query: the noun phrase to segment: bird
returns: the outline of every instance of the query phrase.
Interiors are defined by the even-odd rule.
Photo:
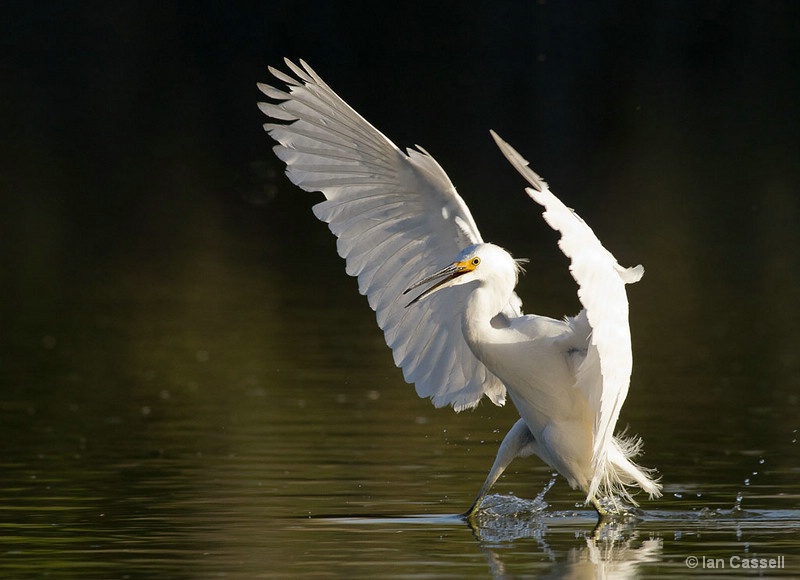
[[[476,407],[484,397],[501,406],[509,397],[520,416],[502,440],[495,461],[465,517],[475,518],[486,495],[514,458],[535,455],[566,479],[571,488],[582,492],[601,519],[621,512],[623,503],[638,505],[633,495],[640,489],[653,499],[660,496],[661,486],[654,471],[633,462],[642,449],[641,438],[615,434],[616,424],[630,385],[632,354],[626,286],[641,279],[644,267],[623,268],[576,212],[561,202],[518,152],[491,130],[490,134],[505,157],[527,182],[525,193],[543,208],[544,221],[560,234],[559,247],[568,258],[582,308],[578,315],[561,319],[523,314],[521,300],[515,291],[524,263],[499,246],[484,241],[468,208],[443,168],[419,145],[402,150],[338,96],[306,62],[284,59],[289,73],[269,66],[268,70],[282,88],[263,83],[256,85],[268,100],[257,104],[269,120],[263,127],[277,143],[272,150],[285,165],[288,179],[303,191],[324,193],[324,200],[313,206],[313,212],[336,235],[338,254],[345,259],[347,273],[357,278],[359,292],[366,296],[396,363],[419,396],[430,398],[435,407],[451,406],[457,412]]]

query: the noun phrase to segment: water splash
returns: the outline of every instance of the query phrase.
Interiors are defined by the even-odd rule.
[[[742,507],[743,494],[740,490],[737,494],[736,499],[731,511],[731,515],[741,515],[744,511]],[[759,470],[753,470],[749,476],[744,478],[743,483],[744,487],[749,487],[755,477],[759,475]],[[764,465],[766,461],[762,455],[757,461],[759,465]]]
[[[475,532],[482,542],[490,544],[499,544],[524,538],[534,538],[547,552],[547,548],[544,536],[547,527],[543,515],[549,504],[543,500],[543,496],[552,485],[552,481],[533,500],[525,499],[510,495],[494,494],[486,497],[471,524]]]
[[[539,513],[546,509],[549,505],[543,498],[552,487],[557,479],[553,476],[533,500],[519,498],[512,495],[506,495],[494,494],[486,497],[482,503],[478,514],[481,519],[492,519],[514,517],[523,517]]]
[[[742,504],[743,496],[742,492],[738,492],[736,498],[736,499],[731,511],[734,514],[738,514],[743,512]]]

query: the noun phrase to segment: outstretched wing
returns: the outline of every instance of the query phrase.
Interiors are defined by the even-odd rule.
[[[457,411],[475,406],[485,393],[496,405],[505,402],[505,387],[473,354],[464,339],[457,305],[464,302],[452,293],[438,293],[410,308],[404,308],[410,299],[402,293],[415,282],[447,266],[464,247],[483,241],[469,210],[438,163],[422,149],[403,152],[348,105],[302,60],[299,65],[285,60],[294,77],[270,68],[271,74],[288,85],[285,91],[260,83],[259,88],[273,103],[259,103],[260,110],[277,122],[265,123],[265,128],[279,144],[273,150],[286,163],[289,180],[306,191],[321,191],[327,199],[313,207],[315,215],[336,234],[338,253],[346,259],[347,273],[358,278],[360,292],[366,295],[397,364],[421,397],[430,397],[437,407],[451,404]],[[456,292],[469,291],[453,287]]]
[[[628,318],[628,305],[625,284],[637,282],[645,272],[641,264],[633,268],[623,268],[609,251],[605,249],[590,227],[572,210],[551,193],[546,182],[528,167],[528,162],[493,131],[493,137],[502,152],[511,163],[533,187],[525,189],[529,196],[545,208],[543,216],[550,226],[562,234],[558,245],[571,261],[570,271],[579,286],[578,294],[592,329],[591,342],[585,359],[577,371],[577,387],[585,394],[596,414],[594,431],[593,466],[603,465],[607,459],[602,455],[609,449],[621,408],[627,395],[632,367],[631,341]],[[593,498],[601,482],[597,475],[591,482],[588,496]],[[594,469],[594,473],[599,475],[601,470]]]

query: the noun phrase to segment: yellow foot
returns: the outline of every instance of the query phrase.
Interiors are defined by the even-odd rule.
[[[604,520],[610,516],[610,514],[600,503],[594,496],[591,500],[592,505],[597,512],[600,520]]]
[[[472,521],[477,513],[482,502],[482,497],[478,497],[473,503],[467,511],[460,516],[469,522],[473,522]]]

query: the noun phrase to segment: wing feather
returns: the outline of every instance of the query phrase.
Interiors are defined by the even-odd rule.
[[[457,411],[475,406],[485,394],[497,405],[505,402],[505,387],[473,354],[463,337],[458,309],[469,289],[457,287],[446,293],[437,293],[407,309],[408,297],[402,293],[412,284],[446,266],[465,247],[483,241],[468,208],[439,164],[422,147],[403,152],[341,99],[306,63],[285,61],[292,75],[270,68],[273,76],[287,85],[286,91],[263,83],[258,85],[262,93],[274,102],[260,103],[259,109],[274,121],[263,126],[277,142],[274,152],[287,166],[286,174],[294,184],[307,191],[321,191],[326,199],[312,208],[318,218],[327,223],[337,238],[337,251],[346,261],[346,272],[358,278],[360,292],[366,295],[398,366],[421,397],[429,397],[437,407],[452,405]],[[519,310],[516,296],[511,312]]]
[[[551,193],[546,183],[528,167],[528,161],[493,132],[491,133],[504,155],[533,187],[525,189],[530,197],[545,208],[543,217],[553,229],[561,233],[560,248],[571,261],[570,271],[579,286],[578,295],[592,330],[586,357],[577,370],[577,388],[583,392],[596,414],[592,460],[594,468],[605,464],[607,450],[612,448],[611,442],[622,405],[627,395],[632,367],[631,339],[628,318],[628,302],[624,284],[637,282],[644,273],[643,267],[625,268],[619,265],[615,258],[602,244],[588,225],[572,210]],[[593,497],[600,485],[603,470],[594,469],[595,477],[590,484],[588,497]]]

